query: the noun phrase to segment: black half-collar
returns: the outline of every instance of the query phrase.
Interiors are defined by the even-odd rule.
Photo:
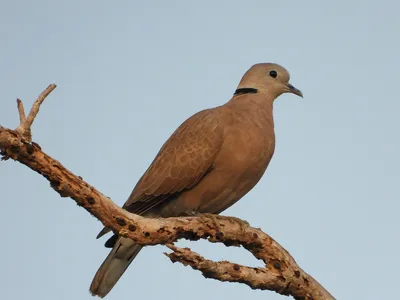
[[[258,93],[258,90],[254,88],[241,88],[237,89],[234,93],[234,95],[252,94]]]

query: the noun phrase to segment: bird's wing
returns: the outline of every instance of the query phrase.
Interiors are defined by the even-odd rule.
[[[152,163],[137,184],[123,207],[129,211],[138,214],[142,214],[153,207],[166,200],[176,196],[183,191],[191,188],[197,184],[201,179],[213,166],[214,160],[220,149],[222,142],[222,130],[216,113],[217,109],[208,109],[200,112],[187,119],[171,136],[162,147]]]
[[[183,123],[178,128],[164,144],[147,170],[138,182],[128,199],[124,204],[123,208],[135,214],[142,214],[160,203],[169,199],[175,198],[182,192],[195,186],[212,168],[214,160],[220,149],[222,142],[222,131],[216,111],[219,108],[200,111],[188,119]],[[113,247],[118,236],[113,236],[106,243],[106,247]],[[110,231],[109,227],[104,227],[97,236],[98,239]]]

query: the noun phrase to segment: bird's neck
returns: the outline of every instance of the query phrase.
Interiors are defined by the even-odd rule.
[[[251,88],[238,88],[231,99],[227,104],[234,107],[243,109],[250,108],[248,109],[266,110],[272,114],[273,107],[273,103],[276,97],[265,91],[261,91],[257,89]]]
[[[271,126],[271,124],[273,128],[273,103],[276,98],[267,93],[257,90],[251,89],[237,89],[234,95],[231,99],[226,105],[236,111],[253,117],[260,114],[262,120],[263,120]]]

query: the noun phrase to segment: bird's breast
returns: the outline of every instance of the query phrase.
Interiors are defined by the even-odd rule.
[[[234,172],[244,180],[252,182],[257,182],[265,171],[274,152],[275,146],[275,139],[273,123],[266,119],[254,118],[242,118],[238,118],[236,123],[233,123],[226,127],[224,134],[224,142],[215,163],[215,167],[223,169],[227,172]]]

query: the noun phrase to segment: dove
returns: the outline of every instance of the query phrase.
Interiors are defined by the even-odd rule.
[[[188,216],[207,214],[219,214],[234,204],[249,192],[259,181],[265,172],[274,153],[275,141],[273,114],[273,101],[283,93],[290,93],[303,97],[302,92],[289,83],[290,75],[284,67],[273,63],[260,63],[252,66],[243,76],[231,99],[223,105],[198,112],[182,123],[163,145],[149,167],[137,183],[123,207],[127,211],[150,218]],[[114,234],[105,244],[111,251],[96,273],[90,287],[91,294],[104,297],[108,294],[143,247],[134,243],[131,239]],[[112,230],[105,228],[99,233],[98,238]]]

